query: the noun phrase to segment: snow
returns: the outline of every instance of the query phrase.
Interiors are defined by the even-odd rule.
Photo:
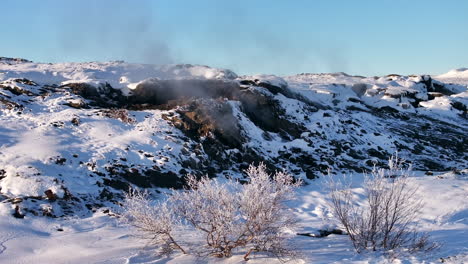
[[[41,85],[61,85],[69,83],[83,82],[95,85],[107,83],[127,94],[140,83],[160,79],[195,79],[256,80],[289,89],[294,93],[325,107],[314,112],[304,111],[308,104],[279,93],[275,95],[263,91],[278,100],[285,109],[285,117],[303,124],[307,131],[294,140],[286,141],[277,133],[268,132],[271,140],[264,140],[264,131],[255,125],[241,110],[239,102],[229,101],[232,109],[249,140],[246,144],[257,149],[266,156],[273,155],[286,149],[301,148],[313,153],[324,141],[308,141],[310,133],[318,133],[325,139],[340,142],[350,136],[334,132],[358,129],[353,123],[341,124],[342,120],[357,120],[369,133],[351,139],[356,150],[367,148],[381,149],[390,153],[396,151],[391,143],[397,139],[389,131],[400,123],[382,123],[371,114],[369,108],[387,106],[402,112],[425,116],[466,128],[467,122],[460,111],[452,106],[455,101],[468,106],[468,69],[462,68],[433,78],[438,81],[453,83],[452,89],[456,94],[428,99],[428,92],[420,83],[422,76],[406,76],[362,77],[343,74],[302,74],[290,76],[256,75],[239,77],[229,70],[197,65],[162,65],[136,64],[121,62],[58,63],[54,64],[4,59],[0,58],[0,84],[39,94]],[[77,197],[97,197],[102,190],[100,184],[103,179],[95,176],[115,161],[124,158],[137,169],[159,166],[166,171],[179,172],[184,143],[181,132],[164,120],[163,115],[172,114],[171,110],[148,110],[127,112],[137,122],[130,124],[108,117],[98,109],[72,109],[64,104],[83,100],[65,89],[40,99],[32,100],[26,95],[13,96],[11,92],[0,89],[0,98],[14,98],[15,102],[28,105],[21,113],[0,107],[0,179],[4,169],[5,177],[0,180],[1,195],[26,198],[43,195],[45,190],[51,190],[61,198],[65,192],[64,186]],[[0,263],[129,263],[245,263],[240,252],[229,259],[199,259],[191,256],[175,255],[168,258],[154,256],[155,249],[145,247],[145,243],[132,236],[129,228],[102,211],[116,206],[109,202],[92,214],[77,214],[54,219],[30,214],[23,219],[12,218],[13,204],[2,200],[0,204]],[[427,176],[420,173],[411,178],[411,183],[420,186],[419,193],[426,203],[421,219],[421,230],[428,232],[441,246],[440,250],[424,255],[397,257],[395,263],[435,263],[444,258],[445,263],[468,263],[468,177],[461,175],[450,173]],[[331,235],[325,238],[295,237],[293,241],[300,253],[296,263],[388,263],[388,259],[378,253],[356,254],[347,236]],[[298,199],[291,204],[302,225],[298,232],[313,232],[324,227],[337,225],[331,219],[331,213],[327,208],[327,192],[323,187],[323,178],[310,181],[297,192]],[[280,263],[274,257],[258,254],[248,263]],[[46,201],[29,199],[26,203],[52,207],[60,215],[60,207]],[[354,184],[356,193],[362,192],[362,175],[356,175]],[[34,86],[19,83],[16,78],[26,78],[40,85]],[[365,85],[366,91],[361,95],[352,89],[353,85]],[[408,93],[422,100],[419,107],[413,107],[414,100]],[[446,165],[465,168],[466,164],[451,161]],[[363,111],[348,113],[341,111],[353,107]],[[74,117],[82,123],[75,127],[71,122]],[[323,152],[333,152],[327,145]],[[298,169],[291,164],[289,170]],[[324,161],[319,165],[331,165]],[[347,154],[338,154],[337,159]],[[434,137],[444,137],[442,133]]]
[[[10,218],[6,221],[0,222],[0,229],[6,231],[1,233],[2,240],[0,244],[0,248],[3,248],[0,258],[0,263],[118,263],[125,263],[129,257],[129,253],[138,252],[139,248],[139,242],[135,239],[122,232],[115,220],[103,215],[97,214],[91,218],[78,220],[74,219],[70,219],[62,221],[51,221],[48,219],[19,219]],[[60,227],[64,231],[57,231]]]
[[[436,76],[435,77],[436,80],[439,80],[445,82],[464,85],[466,87],[468,84],[468,68],[458,68],[460,69],[455,69],[448,72],[447,73]]]
[[[0,206],[0,212],[3,216],[0,221],[0,263],[162,263],[244,263],[240,252],[227,259],[205,258],[199,259],[195,257],[176,254],[170,257],[159,257],[154,254],[156,249],[146,246],[145,242],[133,236],[131,230],[115,218],[99,212],[89,217],[81,218],[54,219],[37,217],[27,217],[23,220],[7,216],[10,212],[4,202]],[[395,263],[434,263],[445,257],[447,263],[465,263],[468,259],[468,203],[468,183],[467,178],[450,173],[431,176],[419,175],[412,177],[410,183],[420,186],[418,191],[426,204],[421,217],[420,230],[429,233],[434,241],[441,245],[440,249],[429,253],[410,256],[398,256]],[[391,262],[379,253],[356,254],[349,239],[344,235],[331,235],[323,238],[296,236],[292,242],[299,251],[300,255],[293,263],[388,263]],[[300,220],[300,227],[296,232],[313,232],[318,229],[337,225],[331,218],[331,213],[327,206],[327,191],[321,178],[300,189],[297,194],[298,199],[291,204]],[[262,254],[257,254],[248,263],[280,263],[276,258]],[[362,193],[362,174],[352,178],[355,193]]]
[[[30,62],[10,64],[0,62],[0,81],[16,78],[25,78],[33,80],[40,84],[64,84],[77,82],[94,84],[109,83],[112,87],[117,88],[131,87],[140,81],[149,78],[172,79],[197,78],[206,79],[231,79],[238,78],[236,74],[229,70],[212,68],[207,66],[185,64],[183,65],[160,65],[140,64],[126,63],[121,61],[105,62],[73,63],[58,63],[54,64],[46,63],[34,63]]]
[[[273,75],[261,74],[256,74],[258,75],[246,76],[242,76],[246,79],[255,80],[277,86],[282,87],[286,87],[288,84],[284,79],[278,76]]]
[[[419,103],[424,107],[427,109],[426,110],[432,112],[430,113],[435,113],[444,114],[451,109],[451,101],[447,98],[441,97],[439,97],[427,102],[423,102]]]
[[[455,69],[448,72],[444,74],[443,74],[436,76],[439,78],[468,78],[468,68],[458,68],[460,69]]]

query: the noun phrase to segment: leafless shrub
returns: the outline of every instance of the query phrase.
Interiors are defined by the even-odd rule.
[[[150,244],[161,246],[161,254],[170,254],[175,248],[186,254],[185,250],[175,241],[172,235],[175,228],[180,224],[179,219],[175,216],[173,211],[169,208],[167,202],[153,203],[149,197],[147,192],[143,192],[132,188],[125,196],[123,206],[125,209],[122,214],[122,219],[126,222],[135,227],[141,237],[149,240]]]
[[[427,235],[418,233],[415,226],[423,204],[421,199],[416,194],[418,188],[408,183],[408,177],[411,171],[411,167],[403,167],[403,161],[396,156],[392,156],[389,160],[389,169],[374,168],[370,175],[365,175],[364,186],[364,194],[366,198],[364,205],[358,204],[349,181],[337,181],[330,177],[327,184],[330,188],[331,208],[335,216],[347,231],[355,249],[359,253],[365,250],[380,250],[389,251],[399,249],[404,249],[411,252],[434,249],[435,244],[429,242]]]
[[[284,203],[293,197],[294,190],[301,182],[293,182],[293,177],[286,173],[280,172],[270,175],[265,170],[265,166],[262,164],[257,167],[251,165],[247,171],[250,181],[243,185],[235,181],[222,182],[216,179],[211,180],[205,177],[199,180],[193,176],[187,176],[188,189],[182,191],[174,191],[165,201],[153,206],[147,196],[134,191],[127,194],[124,207],[124,215],[128,222],[134,226],[146,236],[151,238],[153,243],[171,250],[177,249],[185,253],[223,257],[231,257],[235,248],[245,251],[244,259],[248,260],[251,252],[269,252],[279,257],[290,256],[294,252],[287,247],[287,237],[284,231],[295,224],[295,219]],[[180,229],[195,233],[203,239],[190,244],[185,240],[180,238]]]

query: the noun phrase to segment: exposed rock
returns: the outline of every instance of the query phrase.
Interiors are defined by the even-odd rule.
[[[31,63],[32,61],[21,58],[16,58],[4,57],[0,57],[0,62],[5,63]]]
[[[54,218],[58,217],[54,214],[53,208],[49,206],[46,206],[42,208],[42,216],[45,216]]]
[[[19,105],[15,103],[4,98],[0,97],[0,109],[3,108],[5,108],[11,110],[15,108],[18,108],[19,106]]]
[[[454,92],[447,88],[445,86],[443,83],[433,80],[431,77],[426,75],[427,76],[422,76],[422,80],[421,82],[425,84],[428,92],[434,92],[439,93],[445,95],[450,95],[454,94]]]
[[[389,157],[390,156],[389,153],[382,152],[372,148],[370,149],[368,149],[367,154],[368,152],[369,156],[375,157],[381,159],[385,159]]]
[[[443,97],[444,95],[444,94],[437,92],[428,92],[428,100],[432,100],[438,97]]]
[[[67,103],[65,104],[71,107],[76,109],[89,108],[89,107],[85,101],[80,99],[81,100],[76,100],[70,101]]]
[[[72,124],[76,126],[79,126],[81,122],[79,117],[73,117],[71,121]]]
[[[146,104],[159,106],[159,108],[168,109],[172,108],[178,105],[184,105],[188,100],[196,98],[205,98],[222,99],[226,98],[232,100],[237,98],[240,88],[238,84],[234,82],[219,80],[166,80],[150,79],[138,85],[132,92],[132,94],[128,99],[129,104]]]
[[[16,218],[22,219],[26,216],[25,215],[21,213],[20,208],[18,205],[16,205],[14,211],[13,216]]]
[[[366,84],[362,83],[357,83],[359,84],[355,84],[351,87],[351,91],[352,89],[356,94],[358,97],[362,97],[366,92],[367,88],[368,88]]]
[[[10,92],[14,95],[21,95],[34,96],[37,95],[30,91],[17,86],[8,85],[4,85],[0,84],[0,89],[2,89]]]
[[[330,230],[317,230],[317,233],[297,233],[297,235],[304,236],[320,238],[326,237],[332,234],[341,235],[346,235],[346,232],[342,230],[338,229],[334,229]]]
[[[13,204],[18,204],[22,202],[23,202],[23,198],[19,197],[15,197],[17,198],[10,199],[10,203]]]
[[[92,99],[96,98],[96,99],[100,97],[100,93],[98,92],[97,88],[89,84],[85,83],[71,83],[61,86],[70,88],[72,93],[79,95],[87,99]]]
[[[254,123],[259,127],[266,131],[277,133],[283,132],[283,131],[295,138],[299,138],[302,133],[307,130],[299,124],[292,122],[285,117],[285,110],[283,109],[278,101],[271,97],[254,90],[247,90],[241,94],[240,100],[242,104],[242,110],[249,118]]]
[[[185,132],[185,134],[193,139],[198,140],[202,137],[212,137],[218,140],[223,144],[230,148],[239,148],[245,140],[242,136],[236,117],[233,116],[233,112],[230,104],[225,101],[202,100],[196,100],[179,110],[180,118],[174,117],[172,121],[176,127]]]
[[[46,196],[49,201],[53,201],[57,200],[57,196],[54,192],[53,194],[53,191],[49,189],[44,192]]]
[[[461,102],[457,101],[451,103],[452,107],[463,112],[462,116],[467,117],[467,106]]]
[[[110,118],[117,119],[123,122],[123,123],[132,124],[136,123],[136,121],[129,113],[126,109],[110,108],[112,109],[106,109],[99,112],[103,114],[103,115]]]
[[[112,179],[103,178],[104,185],[109,186],[115,189],[122,190],[128,190],[131,184],[141,187],[146,188],[153,187],[174,188],[178,189],[184,187],[184,179],[175,173],[170,171],[166,172],[161,171],[155,168],[142,171],[132,168],[122,164],[116,164],[106,167],[106,169]]]
[[[60,157],[56,159],[55,163],[59,165],[64,165],[67,160],[68,159]]]
[[[22,79],[15,79],[14,81],[18,83],[32,86],[36,86],[38,85],[34,82],[30,80],[25,78],[20,78]]]
[[[101,86],[95,87],[86,83],[70,83],[60,86],[63,88],[69,88],[72,93],[79,95],[86,99],[90,100],[94,105],[102,107],[119,107],[127,103],[127,98],[123,95],[121,90],[112,88],[108,83],[99,85]]]

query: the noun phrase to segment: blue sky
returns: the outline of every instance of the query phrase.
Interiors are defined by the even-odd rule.
[[[152,1],[136,0],[82,0],[78,1],[50,0],[1,0],[0,7],[2,16],[0,30],[0,56],[20,57],[43,62],[122,60],[131,62],[154,63],[190,63],[229,68],[240,74],[257,73],[289,74],[307,72],[344,72],[363,75],[442,73],[454,68],[468,67],[468,1],[460,0],[393,1],[381,0],[368,1],[270,0],[156,0]]]

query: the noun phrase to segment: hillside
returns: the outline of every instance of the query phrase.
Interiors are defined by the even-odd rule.
[[[16,206],[27,217],[41,216],[56,217],[89,217],[102,208],[111,208],[120,202],[122,191],[133,185],[158,192],[170,188],[180,188],[184,185],[183,176],[190,174],[243,179],[243,171],[249,164],[264,162],[271,171],[285,169],[296,177],[304,179],[315,188],[319,177],[329,169],[334,173],[361,173],[369,170],[375,165],[385,165],[388,157],[395,153],[413,163],[414,170],[439,174],[449,171],[460,173],[468,168],[468,114],[468,77],[466,69],[455,70],[441,76],[410,76],[390,75],[379,77],[350,76],[344,73],[316,74],[305,73],[291,76],[256,75],[240,76],[229,70],[197,65],[155,65],[127,63],[122,61],[78,63],[36,63],[26,60],[0,57],[0,190],[2,215],[12,215]],[[466,178],[457,183],[466,189]],[[462,223],[466,228],[466,217],[461,215]],[[462,206],[456,209],[466,213]]]

